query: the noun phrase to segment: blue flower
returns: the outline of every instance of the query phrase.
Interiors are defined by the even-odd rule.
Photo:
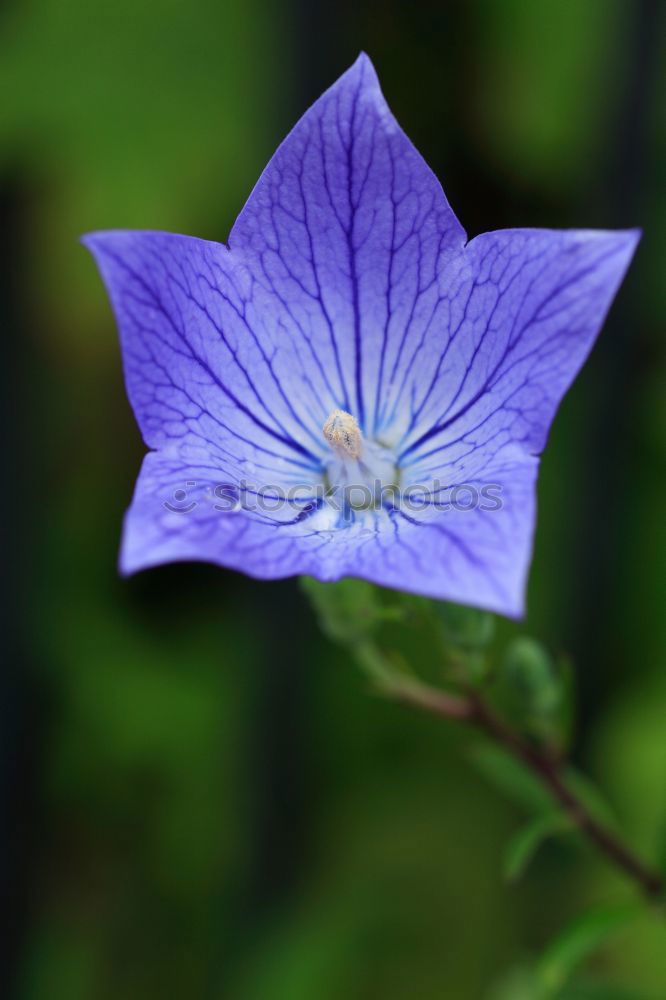
[[[126,573],[174,560],[207,560],[266,580],[306,573],[328,582],[349,575],[412,592],[483,607],[513,616],[522,614],[535,519],[535,484],[539,460],[555,410],[593,343],[639,239],[637,232],[517,229],[484,233],[468,242],[434,175],[397,124],[382,96],[371,62],[364,54],[307,112],[272,157],[231,231],[228,245],[159,232],[113,231],[86,236],[108,288],[120,331],[128,394],[148,448],[124,529],[120,568]]]

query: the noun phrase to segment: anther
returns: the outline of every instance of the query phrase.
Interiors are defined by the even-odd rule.
[[[336,408],[330,414],[323,427],[324,436],[334,450],[343,458],[359,459],[362,452],[363,438],[356,418],[345,411]]]

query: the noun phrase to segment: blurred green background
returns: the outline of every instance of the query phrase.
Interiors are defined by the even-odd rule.
[[[264,584],[205,565],[168,566],[124,581],[115,576],[119,531],[143,448],[124,394],[114,322],[96,270],[76,238],[92,228],[138,227],[224,239],[268,156],[307,105],[365,48],[374,60],[391,108],[438,175],[469,234],[515,225],[644,227],[642,245],[596,349],[558,415],[541,471],[539,521],[526,628],[575,660],[580,693],[575,758],[604,787],[637,848],[652,857],[666,825],[666,618],[665,614],[663,264],[666,253],[665,5],[659,0],[383,0],[316,4],[295,0],[115,0],[5,0],[0,7],[0,316],[3,341],[2,402],[9,475],[1,492],[7,569],[1,610],[0,793],[6,995],[23,1000],[406,1000],[533,1000],[521,987],[521,968],[582,905],[631,897],[631,891],[602,861],[558,843],[544,848],[524,882],[507,886],[500,872],[504,841],[523,818],[470,765],[471,736],[372,697],[341,651],[321,638],[294,581]],[[588,965],[573,998],[666,998],[666,930],[647,912]]]

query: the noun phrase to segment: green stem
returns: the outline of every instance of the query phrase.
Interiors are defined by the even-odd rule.
[[[482,731],[515,757],[522,761],[547,789],[586,839],[591,843],[617,868],[635,882],[649,899],[656,900],[663,896],[666,888],[663,878],[644,864],[616,834],[594,817],[567,784],[560,761],[533,746],[504,722],[476,692],[461,695],[450,695],[419,680],[395,671],[374,643],[367,642],[355,651],[362,666],[385,695],[445,719],[468,723]]]

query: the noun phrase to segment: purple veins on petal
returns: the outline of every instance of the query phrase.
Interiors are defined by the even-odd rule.
[[[125,523],[120,565],[124,573],[179,559],[205,559],[267,580],[305,572],[327,581],[353,574],[395,588],[521,615],[535,521],[534,489],[540,455],[558,404],[587,356],[636,247],[638,232],[508,230],[483,234],[468,242],[435,176],[395,121],[382,95],[371,61],[364,54],[305,114],[272,156],[231,231],[228,246],[168,233],[129,231],[96,232],[84,238],[102,273],[118,321],[128,395],[149,449]],[[354,448],[336,446],[335,429],[355,426]],[[241,499],[234,507],[219,502],[219,484],[230,484]],[[488,510],[479,500],[489,486],[499,491],[500,505]],[[463,487],[478,500],[470,509],[451,501]],[[168,500],[190,483],[182,509]],[[405,502],[415,489],[423,495],[421,506]]]

